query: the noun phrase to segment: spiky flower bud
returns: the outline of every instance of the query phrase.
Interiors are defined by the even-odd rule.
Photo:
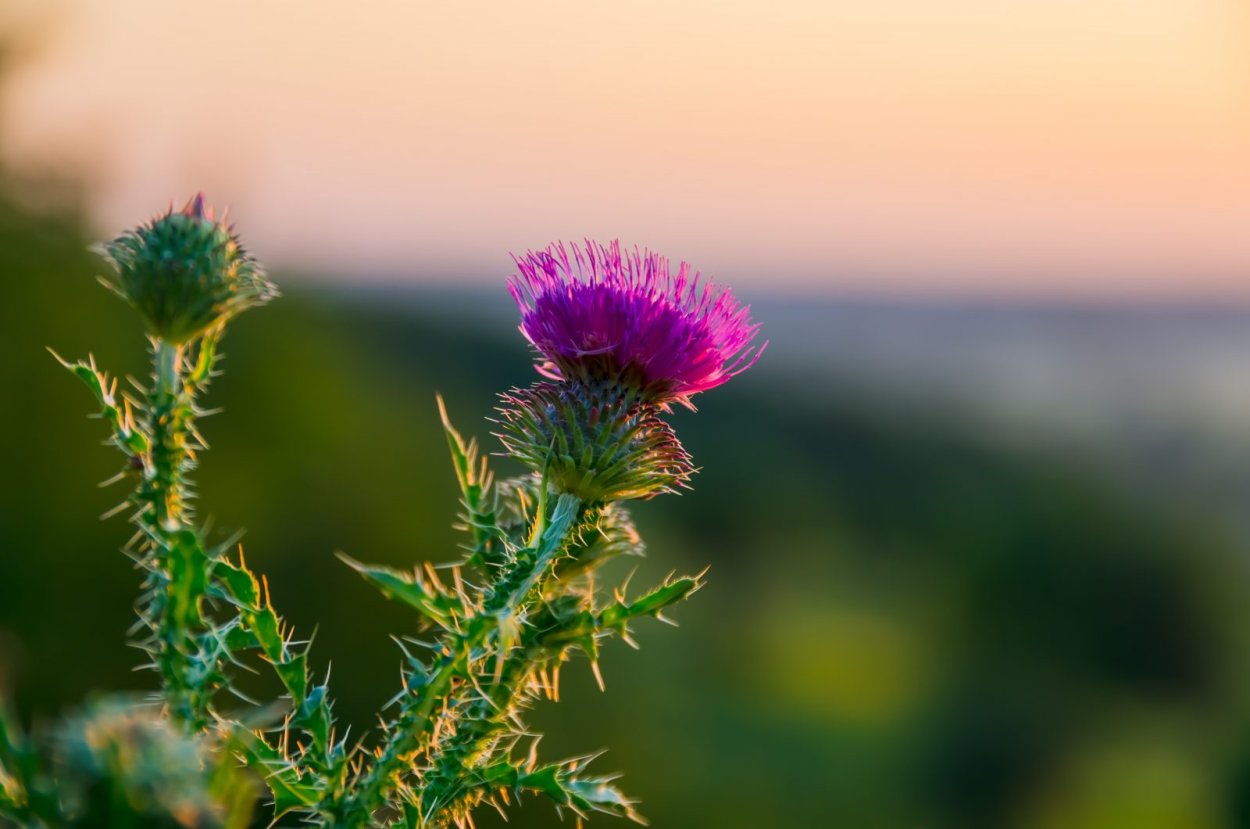
[[[57,753],[58,780],[64,805],[74,826],[146,826],[174,829],[213,829],[246,824],[256,794],[251,780],[226,757],[215,757],[208,736],[183,734],[151,710],[127,700],[104,700],[62,726]]]
[[[578,496],[582,501],[599,503],[649,497],[684,486],[695,471],[687,454],[670,426],[659,417],[658,409],[642,400],[636,390],[617,384],[571,383],[541,383],[504,394],[499,436],[508,452],[536,471],[544,472],[555,489]]]
[[[196,195],[179,211],[171,210],[103,245],[102,252],[116,270],[116,275],[103,281],[144,316],[151,335],[176,345],[185,343],[247,308],[264,303],[278,294],[258,263],[245,251],[229,224],[215,220],[211,209],[205,207],[203,194]]]

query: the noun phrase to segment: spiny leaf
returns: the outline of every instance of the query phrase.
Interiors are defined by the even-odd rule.
[[[283,684],[289,691],[296,705],[302,704],[306,697],[308,680],[306,654],[302,653],[298,655],[279,662],[274,662],[274,668]]]
[[[285,758],[281,752],[255,733],[239,736],[238,745],[248,766],[260,775],[273,796],[275,820],[293,811],[306,811],[316,806],[320,799],[320,795],[316,787],[302,780],[298,770]]]
[[[136,426],[129,404],[118,406],[116,399],[116,381],[109,378],[107,374],[98,370],[92,356],[86,361],[69,362],[51,349],[47,349],[57,361],[86,385],[100,407],[100,415],[108,422],[113,433],[113,442],[124,452],[130,455],[141,455],[150,449],[150,439]]]
[[[476,447],[472,442],[466,443],[458,431],[451,424],[444,400],[441,395],[435,395],[442,424],[447,438],[457,479],[463,494],[467,499],[471,493],[480,494],[480,484],[475,478]]]
[[[634,810],[634,803],[612,784],[613,777],[605,776],[581,777],[581,773],[594,757],[586,757],[543,766],[519,774],[514,785],[517,790],[529,790],[545,795],[559,806],[570,807],[579,814],[595,811],[629,819],[645,824],[645,819]]]
[[[655,616],[664,609],[686,598],[702,586],[702,575],[693,577],[681,577],[668,582],[654,589],[628,604],[619,601],[605,609],[600,615],[600,624],[607,628],[615,627],[628,619],[643,616]]]
[[[446,630],[454,629],[456,620],[464,611],[459,600],[429,580],[421,578],[418,573],[407,574],[386,567],[365,565],[339,552],[338,557],[389,598],[397,599],[416,609],[428,620]]]
[[[214,579],[225,588],[230,598],[242,607],[254,610],[259,609],[260,602],[259,591],[259,585],[255,577],[241,562],[236,566],[223,558],[215,561],[212,566]]]
[[[440,417],[449,446],[465,512],[463,528],[469,532],[473,540],[469,560],[473,564],[498,562],[506,537],[497,520],[495,499],[491,493],[491,475],[484,459],[480,459],[477,445],[474,440],[466,441],[452,425],[442,395],[436,395]]]

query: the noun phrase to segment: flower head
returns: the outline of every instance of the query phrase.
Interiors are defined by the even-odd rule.
[[[620,381],[641,391],[644,399],[662,407],[673,401],[689,404],[690,395],[718,386],[753,365],[763,349],[751,346],[759,327],[749,320],[749,308],[739,304],[729,290],[702,279],[683,261],[673,273],[667,258],[644,250],[622,251],[619,241],[604,245],[587,241],[584,247],[559,244],[515,258],[518,271],[508,285],[522,315],[520,330],[542,355],[539,372],[554,380]]]
[[[201,193],[190,200],[181,211],[172,210],[102,246],[102,252],[114,267],[117,275],[104,283],[143,314],[152,335],[179,345],[198,336],[213,325],[255,305],[262,304],[277,295],[276,287],[268,280],[259,264],[246,252],[228,224],[215,220]]]

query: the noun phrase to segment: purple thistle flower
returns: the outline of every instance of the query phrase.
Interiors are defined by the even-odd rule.
[[[519,271],[508,285],[522,315],[520,330],[545,359],[537,367],[540,373],[554,380],[617,380],[639,389],[647,400],[662,407],[675,400],[690,407],[689,396],[722,384],[753,365],[764,349],[751,345],[760,326],[749,321],[749,307],[740,305],[729,290],[703,279],[682,261],[674,274],[666,257],[644,250],[622,251],[618,240],[605,245],[588,241],[583,246],[558,244],[514,258]]]

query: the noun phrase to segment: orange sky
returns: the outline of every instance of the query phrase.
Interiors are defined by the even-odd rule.
[[[16,80],[4,123],[10,148],[21,160],[80,164],[98,184],[96,210],[101,233],[109,233],[200,187],[217,203],[230,203],[247,240],[263,259],[327,271],[497,278],[508,270],[507,252],[559,238],[619,236],[688,259],[725,281],[765,288],[1043,295],[1250,297],[1250,8],[1244,0],[751,0],[637,0],[631,3],[377,0],[352,2],[83,0],[61,3],[46,42]]]

